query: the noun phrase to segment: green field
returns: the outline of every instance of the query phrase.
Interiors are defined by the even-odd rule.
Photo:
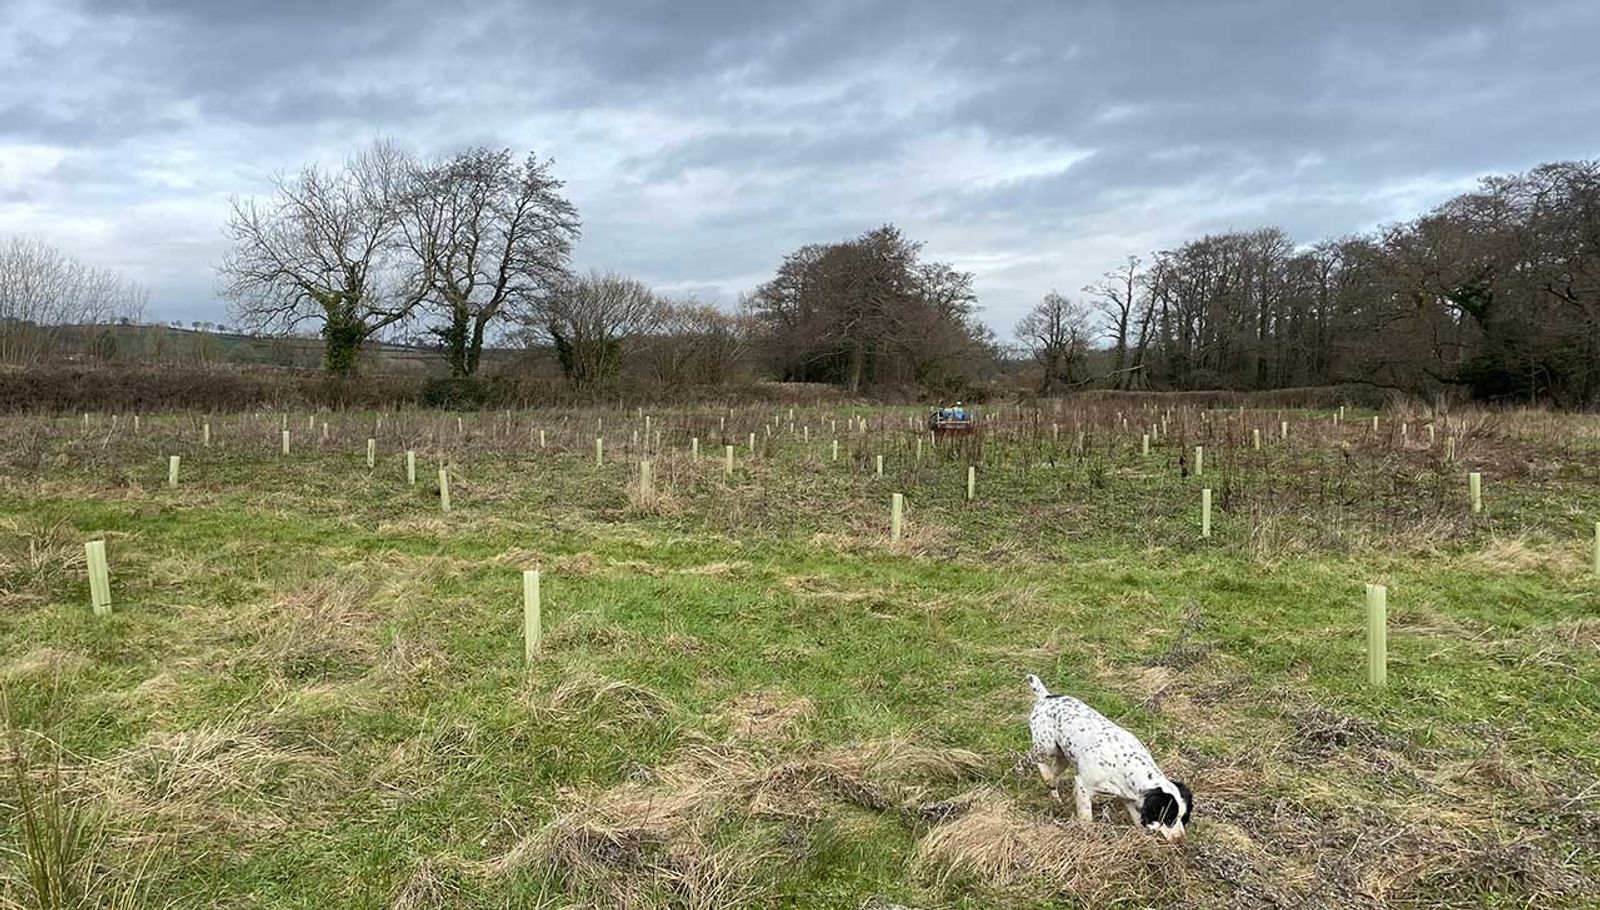
[[[931,442],[909,409],[352,413],[141,416],[8,416],[0,446],[0,669],[7,733],[1,898],[21,906],[614,907],[1592,906],[1600,860],[1600,591],[1593,541],[1600,514],[1600,419],[1520,412],[1366,413],[1167,410],[1131,399],[990,414],[979,440]],[[1103,805],[1092,828],[1073,826],[1025,761],[1031,672],[1139,733],[1168,773],[1192,785],[1198,806],[1189,841],[1172,848]],[[1365,584],[1388,586],[1388,685],[1367,684]],[[544,641],[532,664],[523,659],[522,569],[541,569]],[[114,612],[92,614],[83,543],[107,541]],[[889,540],[890,493],[905,494],[904,538]],[[1200,537],[1200,490],[1214,490],[1213,535]],[[1483,473],[1484,511],[1469,509],[1467,472]],[[447,460],[452,510],[442,512],[435,478]],[[419,484],[405,483],[405,450],[417,451]],[[638,488],[640,458],[652,460],[654,491]],[[166,487],[170,454],[182,455],[179,487]],[[723,476],[723,442],[736,445],[734,476]],[[977,465],[976,500],[964,496],[967,465]],[[1140,434],[1165,423],[1144,457]],[[59,899],[34,894],[42,874]],[[606,461],[594,464],[598,420]]]

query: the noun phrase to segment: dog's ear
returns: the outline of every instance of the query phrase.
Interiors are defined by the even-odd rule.
[[[1194,804],[1193,796],[1191,790],[1182,781],[1173,781],[1174,784],[1178,790],[1183,800],[1184,806],[1182,821],[1185,826],[1189,824]]]
[[[1140,803],[1140,822],[1143,827],[1169,827],[1179,822],[1180,808],[1176,800],[1167,792],[1158,788],[1152,788],[1144,791]]]

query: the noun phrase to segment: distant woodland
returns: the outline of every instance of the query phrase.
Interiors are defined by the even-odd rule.
[[[483,385],[529,376],[568,397],[703,393],[768,380],[832,385],[853,395],[937,396],[1052,395],[1087,389],[1248,391],[1353,384],[1389,393],[1539,404],[1575,409],[1600,407],[1600,161],[1561,162],[1482,180],[1480,186],[1404,223],[1340,238],[1292,238],[1276,227],[1203,236],[1162,251],[1137,251],[1095,283],[1067,294],[1049,289],[1004,338],[983,323],[972,272],[925,256],[923,245],[892,225],[793,250],[731,309],[659,293],[634,275],[574,272],[570,260],[582,223],[550,161],[482,148],[426,162],[379,142],[337,169],[308,168],[279,180],[269,196],[235,200],[226,229],[233,249],[216,267],[228,319],[180,326],[146,323],[147,293],[118,275],[30,238],[0,239],[0,363],[13,372],[54,365],[195,364],[317,371],[348,385],[399,372],[426,378],[442,403],[471,404]]]

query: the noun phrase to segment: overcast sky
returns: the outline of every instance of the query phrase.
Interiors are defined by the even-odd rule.
[[[507,2],[460,13],[457,3],[322,0],[150,0],[142,3],[0,0],[0,234],[34,234],[137,279],[151,290],[153,318],[227,320],[215,290],[229,196],[263,193],[270,175],[313,161],[335,163],[381,134],[426,156],[477,143],[553,156],[585,223],[576,264],[629,272],[660,288],[730,305],[799,244],[845,238],[889,221],[927,243],[927,253],[975,273],[985,320],[1003,333],[1047,290],[1074,292],[1131,253],[1147,253],[1208,231],[1278,224],[1305,243],[1417,214],[1490,173],[1600,153],[1600,2],[1364,2],[931,2]]]

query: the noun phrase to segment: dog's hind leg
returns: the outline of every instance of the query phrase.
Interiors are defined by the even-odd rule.
[[[1058,801],[1063,800],[1058,785],[1059,779],[1066,769],[1066,763],[1058,748],[1051,748],[1046,752],[1038,755],[1036,759],[1036,765],[1045,784],[1052,792]]]
[[[1062,798],[1056,783],[1058,775],[1053,762],[1045,761],[1038,761],[1036,765],[1045,784],[1059,802]]]
[[[1092,820],[1092,792],[1080,776],[1074,779],[1074,791],[1076,807],[1077,821],[1081,824],[1090,824]]]

